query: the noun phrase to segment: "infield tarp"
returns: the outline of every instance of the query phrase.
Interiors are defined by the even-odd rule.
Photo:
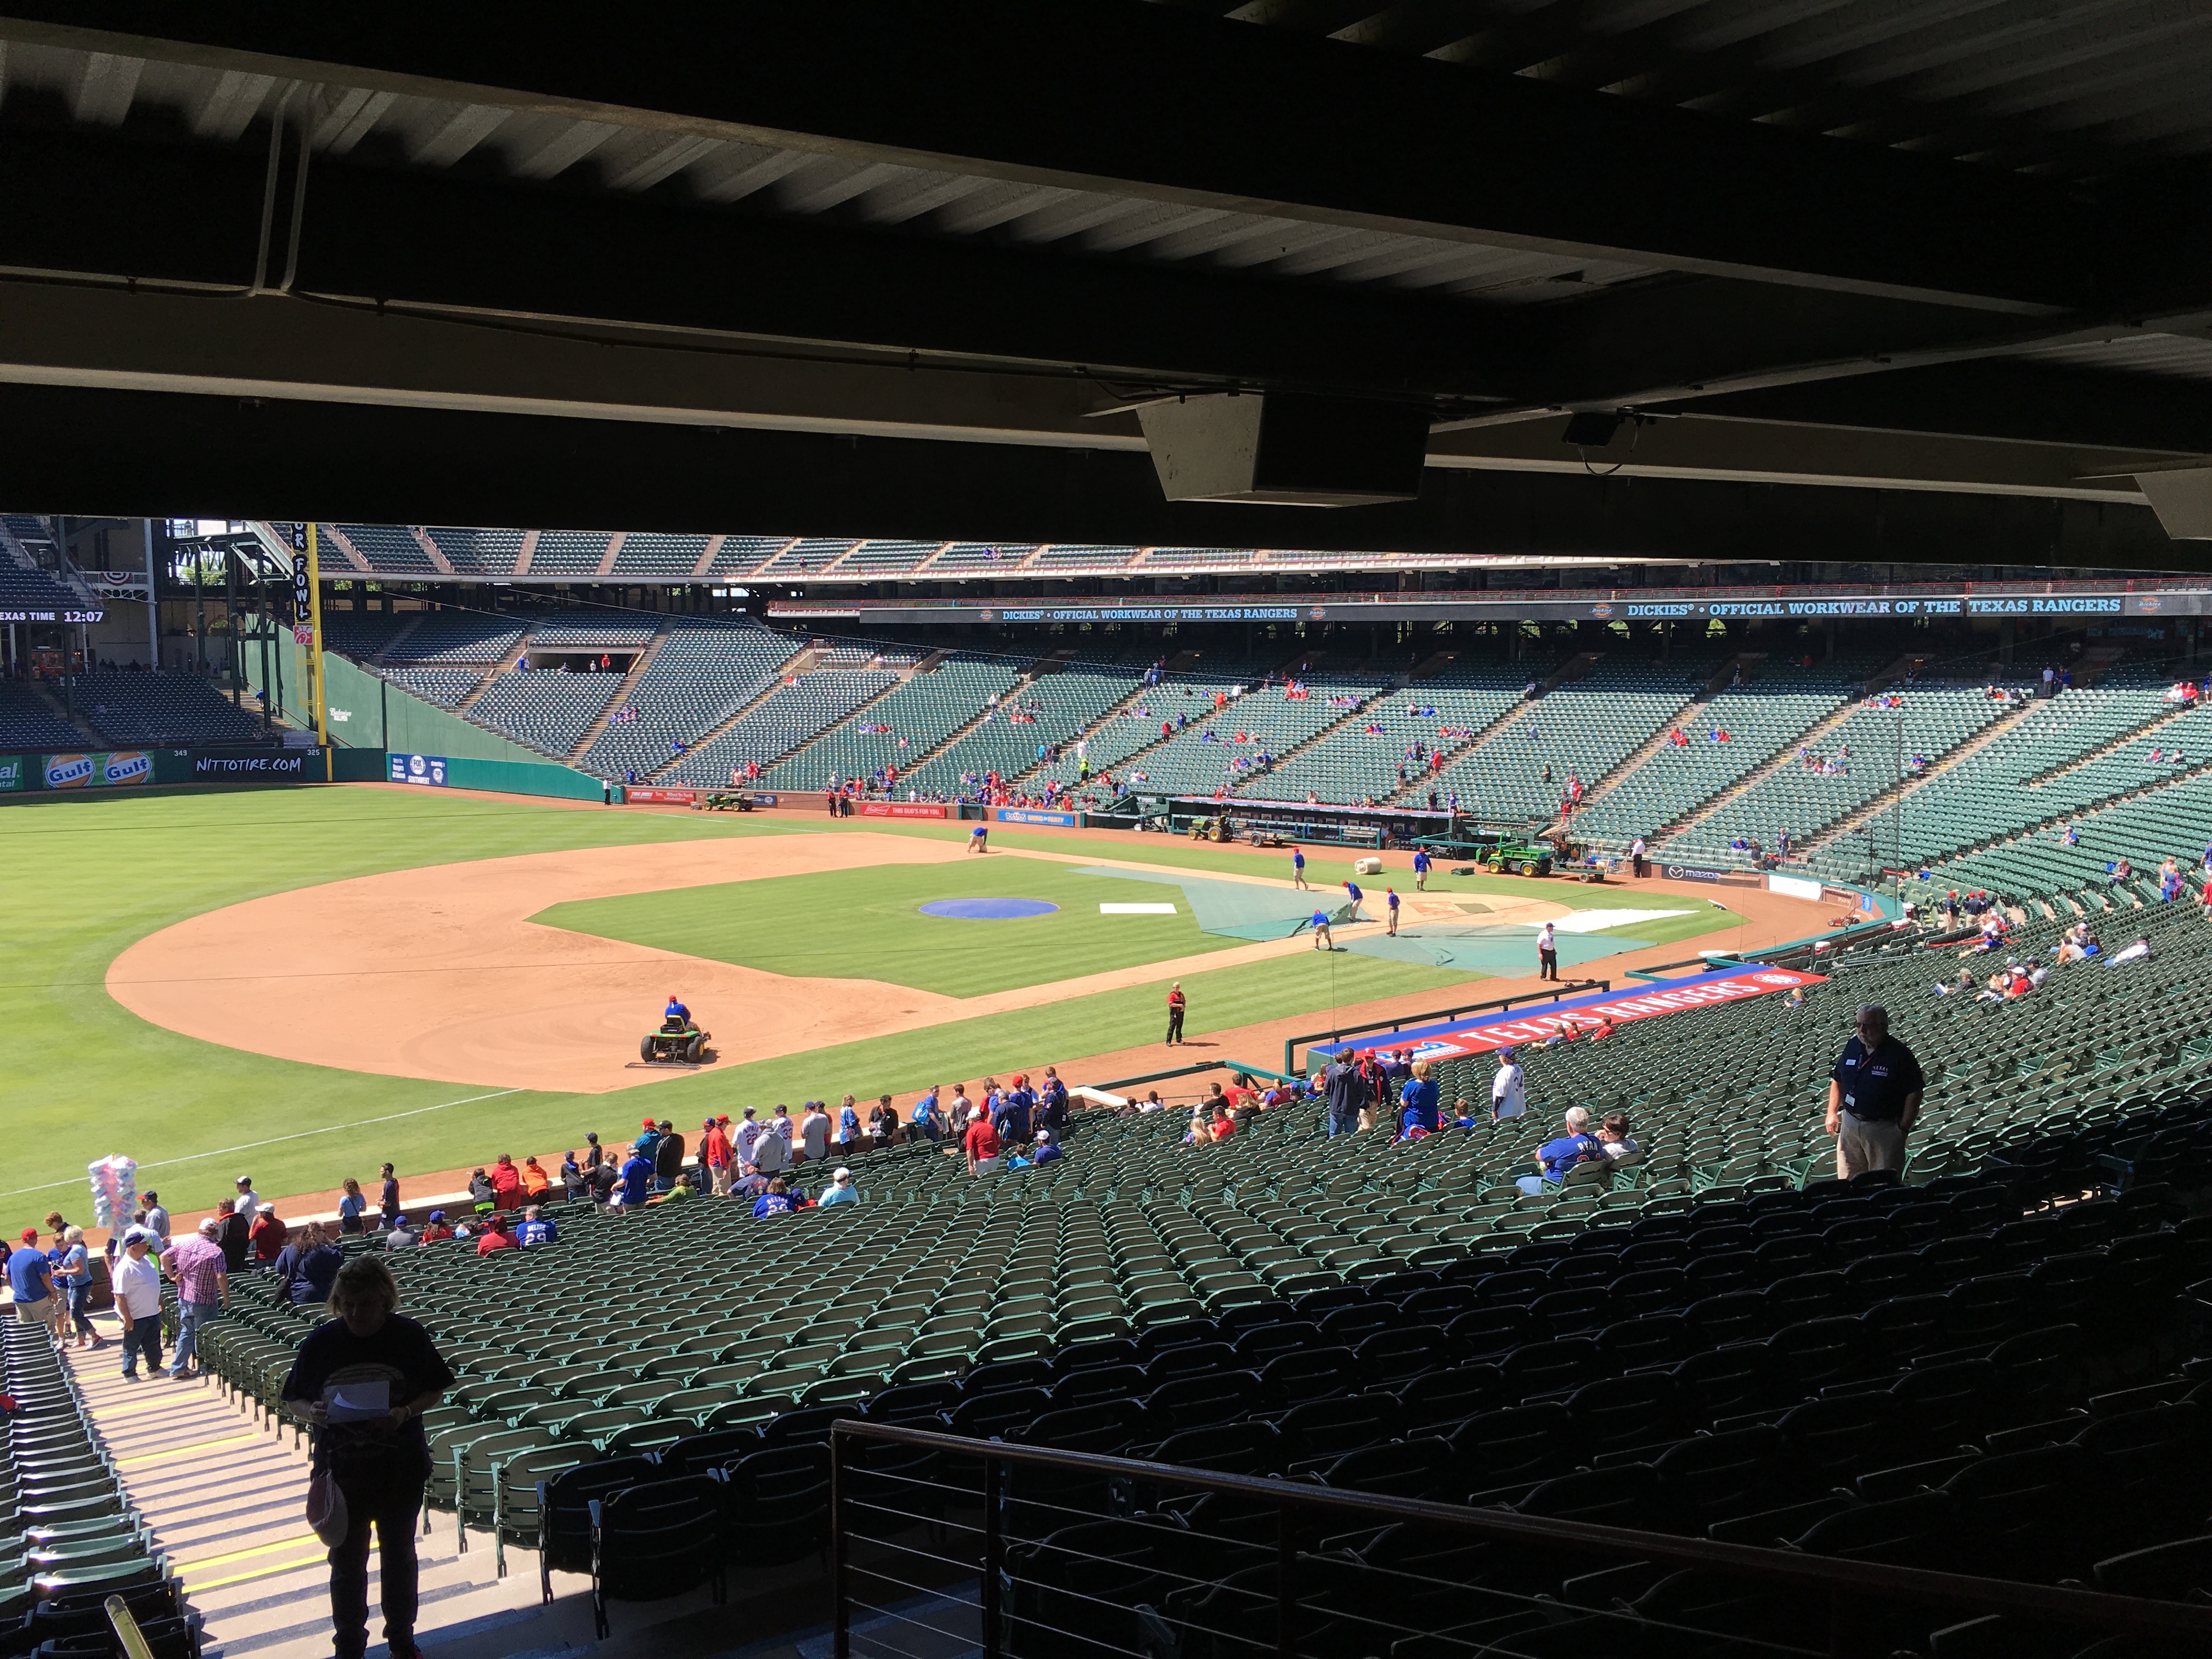
[[[1416,1059],[1441,1060],[1473,1055],[1516,1044],[1541,1042],[1555,1035],[1575,1036],[1608,1018],[1615,1024],[1680,1012],[1823,982],[1826,976],[1756,963],[1720,969],[1622,992],[1595,992],[1545,1003],[1521,1011],[1501,1011],[1434,1024],[1375,1034],[1338,1044],[1312,1044],[1311,1053],[1364,1052],[1411,1048]]]
[[[1341,920],[1349,906],[1340,890],[1318,890],[1306,894],[1292,890],[1194,876],[1137,871],[1105,866],[1082,866],[1078,873],[1176,887],[1182,890],[1200,927],[1208,933],[1260,941],[1287,938],[1318,908],[1328,910],[1334,920]],[[1364,913],[1372,913],[1374,901],[1370,896]]]
[[[1364,931],[1343,936],[1342,946],[1357,954],[1466,972],[1508,976],[1534,973],[1540,964],[1536,942],[1538,929],[1531,925],[1474,927],[1423,926],[1406,927],[1397,935]],[[1578,934],[1556,931],[1557,956],[1562,967],[1573,967],[1626,951],[1647,948],[1650,942],[1600,933]],[[1372,908],[1371,900],[1363,907],[1363,914]]]

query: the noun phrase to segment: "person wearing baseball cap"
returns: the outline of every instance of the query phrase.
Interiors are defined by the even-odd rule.
[[[735,1154],[723,1121],[711,1116],[703,1121],[698,1151],[698,1168],[709,1184],[710,1191],[716,1196],[728,1196]]]
[[[860,1195],[853,1182],[853,1176],[849,1168],[841,1166],[833,1171],[831,1183],[818,1197],[817,1203],[820,1207],[854,1204],[860,1200]]]
[[[251,1218],[259,1212],[264,1201],[253,1188],[252,1179],[249,1176],[242,1175],[235,1179],[236,1195],[234,1204],[234,1212]]]
[[[59,1302],[52,1275],[52,1262],[39,1245],[36,1228],[24,1228],[20,1243],[8,1258],[7,1272],[17,1319],[45,1327],[50,1336],[58,1335]]]
[[[1514,1048],[1508,1046],[1498,1050],[1498,1066],[1492,1081],[1492,1119],[1498,1121],[1524,1115],[1527,1109],[1525,1071],[1518,1063]]]
[[[115,1305],[124,1327],[121,1344],[122,1376],[136,1380],[138,1357],[143,1354],[149,1375],[161,1372],[161,1281],[159,1267],[149,1254],[159,1241],[155,1233],[142,1226],[132,1226],[123,1235],[123,1250],[113,1267],[112,1283]]]
[[[1031,1156],[1031,1163],[1037,1165],[1060,1159],[1064,1155],[1051,1129],[1041,1128],[1036,1132],[1036,1146]]]

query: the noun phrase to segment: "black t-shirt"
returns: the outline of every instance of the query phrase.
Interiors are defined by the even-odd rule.
[[[286,1401],[312,1401],[321,1398],[329,1383],[382,1380],[388,1383],[391,1401],[396,1405],[431,1390],[452,1387],[455,1377],[420,1323],[394,1314],[373,1337],[355,1337],[342,1320],[331,1319],[315,1328],[301,1345],[282,1391]],[[396,1428],[385,1420],[326,1425],[319,1431],[316,1457],[336,1474],[372,1478],[382,1472],[413,1480],[427,1480],[432,1468],[427,1437],[419,1416]]]
[[[656,1176],[673,1179],[682,1170],[685,1150],[684,1138],[676,1133],[664,1137],[655,1147],[653,1157]]]
[[[1901,1116],[1906,1095],[1925,1089],[1922,1067],[1908,1047],[1893,1036],[1887,1036],[1871,1054],[1856,1035],[1847,1042],[1831,1077],[1839,1086],[1841,1107],[1859,1120],[1873,1121],[1895,1121]]]

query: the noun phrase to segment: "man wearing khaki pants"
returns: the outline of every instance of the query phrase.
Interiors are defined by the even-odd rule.
[[[51,1262],[46,1253],[37,1248],[37,1231],[26,1228],[20,1246],[8,1255],[7,1274],[16,1318],[43,1327],[50,1337],[59,1340],[61,1300],[52,1277]]]
[[[1832,1074],[1826,1130],[1837,1138],[1837,1171],[1839,1180],[1871,1170],[1902,1170],[1905,1162],[1905,1140],[1920,1109],[1925,1083],[1921,1067],[1909,1047],[1889,1035],[1887,1011],[1877,1005],[1863,1005],[1858,1011],[1856,1035],[1847,1042]]]

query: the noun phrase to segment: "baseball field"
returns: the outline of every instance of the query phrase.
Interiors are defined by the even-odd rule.
[[[89,1158],[127,1153],[178,1212],[209,1206],[244,1171],[267,1194],[323,1192],[391,1158],[405,1176],[576,1146],[586,1129],[623,1140],[646,1110],[676,1120],[852,1091],[865,1098],[1054,1062],[1076,1084],[1206,1057],[1273,1063],[1283,1030],[1480,1000],[1484,974],[1531,975],[1533,926],[1557,918],[1567,969],[1596,975],[1713,945],[1741,948],[1814,930],[1811,910],[1758,892],[1716,897],[1670,882],[1623,887],[1439,873],[1416,896],[1401,854],[1365,886],[1370,915],[1390,884],[1407,900],[1401,939],[1372,924],[1338,928],[1338,950],[1318,952],[1298,925],[1310,907],[1340,908],[1352,854],[1309,848],[1311,895],[1291,890],[1287,854],[1139,836],[994,827],[988,855],[969,855],[966,824],[788,816],[731,817],[363,786],[285,790],[28,796],[0,807],[0,865],[9,875],[0,918],[0,1106],[14,1134],[1,1189],[24,1214],[80,1192]],[[673,991],[714,1035],[714,1063],[693,1072],[641,1066],[636,1045]],[[1158,1048],[1166,982],[1180,979],[1190,1002],[1189,1054]]]

